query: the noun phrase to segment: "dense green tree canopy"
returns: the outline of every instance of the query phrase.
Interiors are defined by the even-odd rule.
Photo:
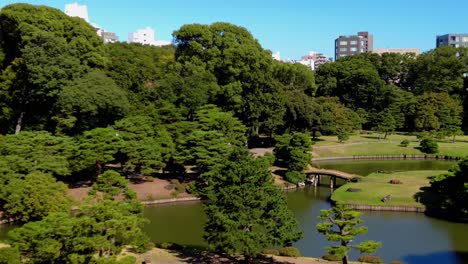
[[[13,178],[4,186],[0,189],[0,206],[3,212],[3,216],[7,219],[13,219],[19,222],[26,223],[24,222],[39,220],[51,213],[60,212],[69,212],[73,199],[67,195],[68,188],[62,182],[58,182],[50,175],[37,171],[27,175],[23,178]]]
[[[433,191],[442,195],[443,197],[440,204],[435,205],[448,210],[458,216],[465,217],[468,213],[468,207],[467,203],[468,199],[468,159],[466,158],[458,163],[457,167],[449,171],[449,173],[444,174],[434,177],[431,181],[431,187]]]
[[[204,238],[213,249],[232,254],[240,254],[249,259],[258,255],[267,246],[288,246],[301,238],[301,232],[297,232],[297,224],[287,206],[286,200],[282,191],[273,185],[273,179],[268,168],[268,162],[260,158],[254,159],[244,151],[234,151],[229,158],[218,164],[208,173],[202,176],[207,185],[202,191],[202,196],[208,200],[204,203],[204,208],[207,215]]]

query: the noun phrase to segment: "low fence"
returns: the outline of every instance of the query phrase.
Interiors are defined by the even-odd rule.
[[[420,207],[397,206],[386,206],[370,205],[350,204],[346,204],[347,207],[358,210],[373,211],[390,211],[409,212],[413,212],[424,213],[426,210],[426,208]]]
[[[339,160],[393,160],[391,159],[398,160],[420,160],[424,159],[431,160],[448,160],[452,161],[461,159],[461,157],[444,155],[412,154],[403,154],[401,155],[361,155],[345,156],[327,157],[317,158],[313,158],[312,161],[316,161]]]

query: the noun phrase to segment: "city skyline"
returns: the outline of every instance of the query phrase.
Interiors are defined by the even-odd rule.
[[[64,11],[65,5],[75,2],[88,8],[89,19],[108,31],[117,33],[121,41],[126,41],[127,34],[149,26],[154,29],[156,39],[172,41],[171,33],[185,24],[197,23],[208,24],[220,21],[227,22],[246,27],[265,49],[281,53],[281,58],[295,60],[313,50],[322,53],[327,57],[334,57],[334,40],[342,35],[352,35],[359,31],[366,31],[374,36],[374,48],[419,48],[422,52],[435,48],[435,40],[437,35],[468,32],[464,12],[468,7],[468,2],[449,0],[443,2],[418,0],[412,1],[395,0],[383,3],[367,0],[354,1],[352,5],[346,2],[338,0],[324,1],[315,1],[295,0],[284,3],[280,0],[266,1],[248,1],[244,0],[224,2],[209,0],[192,1],[186,0],[162,1],[140,1],[136,2],[120,1],[112,1],[112,5],[108,1],[84,0],[80,1],[52,0],[24,0],[23,2],[38,5],[46,5]],[[4,0],[0,5],[2,7],[19,1]]]

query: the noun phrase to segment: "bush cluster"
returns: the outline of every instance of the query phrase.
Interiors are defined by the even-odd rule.
[[[406,147],[410,144],[409,140],[405,139],[406,140],[401,141],[400,146],[405,147]]]
[[[357,260],[361,262],[372,263],[383,263],[382,259],[380,257],[376,256],[362,256]]]
[[[342,259],[342,257],[336,255],[328,254],[329,253],[325,254],[322,258],[325,260],[330,261],[341,261]]]
[[[304,173],[297,171],[287,171],[285,175],[285,180],[292,183],[296,184],[300,182],[304,182],[306,178],[306,176]]]
[[[438,145],[436,141],[434,139],[430,138],[424,138],[420,143],[420,150],[424,153],[430,154],[434,154],[438,152]]]
[[[295,257],[299,257],[301,256],[300,253],[299,249],[298,249],[294,247],[284,247],[279,250],[279,254],[280,256]]]
[[[263,254],[270,255],[278,256],[280,254],[278,250],[279,249],[269,248],[268,249],[264,249],[262,252]]]

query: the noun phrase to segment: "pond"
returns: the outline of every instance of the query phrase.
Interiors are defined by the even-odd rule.
[[[446,263],[451,264],[468,263],[468,224],[454,223],[428,217],[423,214],[417,213],[382,212],[363,212],[364,225],[368,227],[369,231],[365,236],[355,238],[357,243],[365,239],[370,239],[382,242],[383,246],[376,253],[387,263],[394,260],[400,260],[407,264],[438,263]],[[145,208],[145,215],[152,222],[143,227],[153,242],[163,242],[167,241],[190,245],[205,245],[202,238],[205,218],[202,208],[202,204],[198,202],[188,202],[190,203],[157,205]],[[321,257],[325,252],[324,246],[330,245],[328,241],[316,231],[317,217],[320,209],[327,209],[331,206],[327,200],[330,194],[330,189],[324,185],[316,188],[310,186],[300,190],[286,192],[289,207],[294,213],[300,224],[300,228],[304,231],[304,238],[293,245],[299,248],[303,256]],[[331,168],[367,176],[370,172],[379,171],[434,170],[444,170],[453,166],[455,162],[417,160],[417,161],[361,161],[331,162],[322,162],[317,165],[323,168]],[[0,239],[4,236],[7,226],[0,226]],[[353,253],[349,256],[354,260],[358,259],[359,254]]]

